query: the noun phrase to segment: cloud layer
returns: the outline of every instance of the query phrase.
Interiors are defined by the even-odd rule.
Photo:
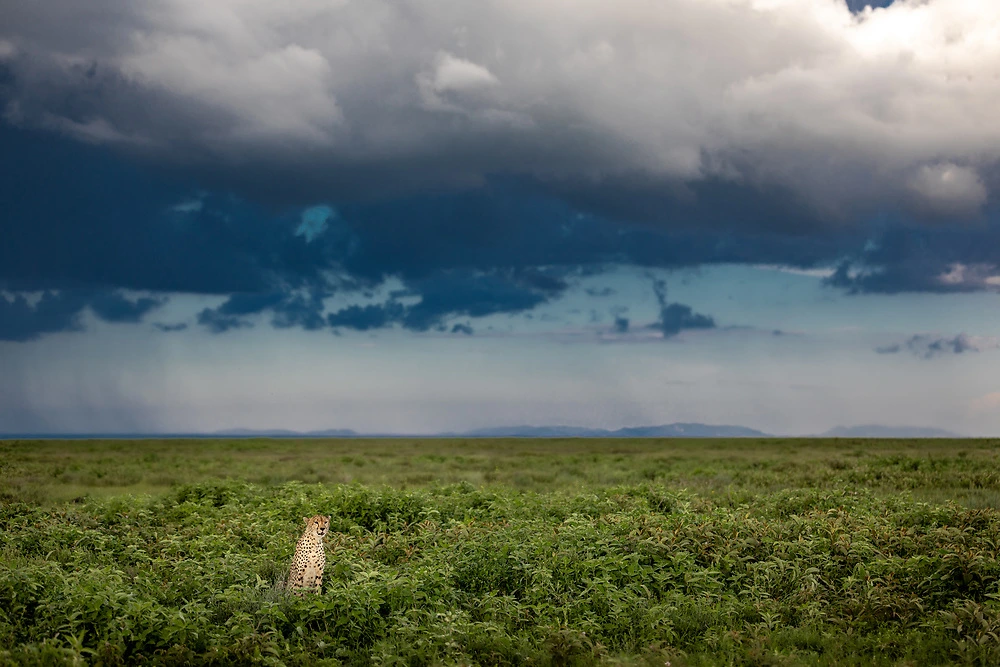
[[[44,292],[31,300],[21,293],[9,296],[0,293],[0,341],[26,341],[36,339],[41,334],[82,330],[81,318],[86,309],[101,320],[118,323],[135,323],[141,321],[146,314],[165,304],[164,298],[142,297],[133,300],[117,291],[99,292],[76,290],[77,291]]]
[[[47,127],[85,140],[126,145],[137,151],[224,170],[236,161],[311,170],[314,178],[299,185],[318,198],[356,188],[382,189],[387,175],[407,173],[414,182],[470,183],[498,173],[525,175],[574,187],[623,178],[650,188],[714,179],[786,188],[826,215],[904,204],[974,215],[986,201],[1000,153],[1000,130],[992,111],[1000,105],[1000,44],[995,38],[1000,6],[989,0],[900,0],[889,7],[852,13],[843,0],[670,0],[666,3],[534,0],[477,4],[420,0],[322,3],[294,0],[276,5],[265,0],[173,0],[153,5],[99,0],[82,9],[74,2],[25,3],[5,0],[2,59],[7,73],[5,117],[19,125]],[[329,177],[347,171],[356,175],[338,188]]]
[[[423,0],[315,3],[308,0],[129,3],[118,0],[23,2],[0,0],[1,179],[10,186],[0,193],[0,287],[13,296],[0,304],[24,324],[10,338],[79,327],[77,294],[149,293],[129,306],[91,296],[84,301],[98,317],[139,319],[172,291],[223,295],[227,301],[198,315],[198,322],[216,333],[247,326],[261,312],[275,327],[453,329],[470,318],[529,310],[559,297],[579,273],[614,263],[671,268],[723,262],[837,268],[827,283],[850,292],[968,291],[1000,288],[1000,221],[995,194],[1000,181],[1000,41],[1000,5],[990,0],[898,0],[894,3],[821,0],[514,1],[477,3]],[[659,326],[665,336],[716,324],[687,305],[668,303],[663,293]],[[366,296],[393,279],[404,285],[400,293],[374,303]],[[367,298],[330,311],[326,301],[344,293]],[[33,311],[23,294],[46,293]]]

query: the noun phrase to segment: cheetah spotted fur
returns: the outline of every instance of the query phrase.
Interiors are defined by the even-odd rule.
[[[286,588],[294,591],[297,595],[301,595],[303,591],[319,592],[322,584],[322,580],[325,563],[325,554],[323,540],[329,529],[330,517],[321,515],[316,515],[305,519],[306,528],[302,536],[298,541],[287,581]]]

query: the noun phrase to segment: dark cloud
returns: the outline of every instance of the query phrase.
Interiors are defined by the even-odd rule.
[[[618,316],[614,318],[614,328],[615,332],[620,333],[624,333],[628,332],[630,324],[629,318]]]
[[[188,324],[183,322],[170,324],[157,322],[153,323],[153,327],[162,332],[180,332],[188,329]]]
[[[206,308],[198,314],[198,322],[216,333],[222,333],[234,328],[248,328],[253,325],[246,317],[269,311],[272,315],[271,324],[277,328],[301,327],[306,330],[317,330],[323,328],[326,324],[323,313],[325,307],[323,301],[327,294],[319,290],[313,290],[309,294],[274,292],[243,294],[235,294],[217,308]]]
[[[480,317],[497,314],[513,314],[529,310],[566,290],[566,284],[556,277],[548,276],[532,271],[499,271],[484,273],[453,271],[415,282],[412,288],[396,294],[384,304],[361,306],[350,306],[328,316],[328,326],[365,330],[397,325],[415,331],[425,331],[444,328],[446,320],[457,316]],[[419,301],[406,306],[398,300],[406,297],[419,297]]]
[[[308,295],[295,294],[285,297],[277,304],[272,307],[274,315],[272,319],[272,325],[278,328],[300,327],[306,330],[317,330],[323,328],[326,324],[323,299],[328,295],[320,290],[314,290]]]
[[[293,234],[290,217],[227,195],[210,195],[183,213],[174,207],[192,198],[193,186],[152,167],[126,162],[109,151],[48,136],[13,130],[0,123],[0,177],[6,185],[0,191],[0,207],[5,212],[0,224],[0,281],[10,289],[65,289],[122,288],[153,291],[219,294],[264,291],[279,277],[292,287],[310,281],[323,263],[319,250]]]
[[[140,321],[145,314],[165,303],[165,299],[142,297],[134,301],[117,292],[100,292],[82,290],[46,291],[33,301],[20,294],[14,294],[12,301],[0,294],[0,340],[15,341],[26,341],[35,339],[44,334],[83,330],[82,317],[84,310],[88,308],[101,320],[115,323]]]
[[[244,197],[198,192],[197,185],[158,169],[126,162],[103,149],[0,126],[0,138],[10,148],[0,153],[0,174],[10,186],[0,193],[4,216],[0,223],[5,242],[0,248],[0,282],[12,289],[103,287],[210,294],[263,293],[276,289],[328,289],[331,274],[353,287],[368,288],[393,275],[414,282],[451,270],[534,269],[541,266],[597,267],[614,261],[666,268],[721,262],[765,262],[810,267],[834,260],[864,242],[864,237],[845,235],[810,236],[688,228],[685,221],[697,218],[697,209],[664,213],[664,228],[636,226],[576,209],[570,203],[523,184],[502,180],[476,189],[338,205],[338,212],[312,239],[298,232],[302,210],[316,201],[303,200],[292,206],[269,208]],[[534,286],[547,292],[560,287],[558,276],[537,270],[519,279],[543,281]],[[774,220],[789,218],[776,209],[759,206],[752,209]],[[60,183],[58,196],[53,196],[53,182]]]
[[[142,297],[133,301],[116,292],[108,292],[93,297],[89,302],[89,306],[99,318],[109,322],[126,322],[133,323],[138,322],[150,311],[160,307],[166,303],[167,299],[163,298]]]
[[[693,329],[711,329],[717,327],[712,317],[693,312],[691,307],[683,304],[673,303],[661,310],[658,327],[666,337],[674,336],[684,330]]]
[[[205,309],[198,314],[197,319],[198,324],[202,325],[214,333],[224,333],[235,329],[250,328],[254,325],[249,321],[239,317],[228,315],[224,315],[213,309]]]
[[[268,293],[234,294],[221,305],[215,308],[206,308],[199,313],[197,319],[199,324],[205,326],[215,333],[221,333],[238,328],[248,328],[253,326],[246,316],[258,314],[279,304],[285,299],[285,295],[277,291]]]
[[[713,318],[699,313],[695,313],[690,306],[679,303],[669,303],[667,299],[667,290],[665,281],[654,278],[653,287],[660,309],[658,321],[651,326],[661,331],[665,338],[673,337],[682,331],[693,329],[712,329],[717,327]]]
[[[833,274],[825,281],[828,285],[843,289],[852,294],[871,293],[892,294],[922,292],[940,293],[973,291],[977,288],[961,283],[949,284],[941,280],[941,276],[945,275],[950,267],[938,257],[913,259],[882,264],[874,262],[870,256],[855,264],[850,261],[844,261],[839,264]]]
[[[474,331],[472,327],[468,324],[464,323],[457,323],[452,326],[451,333],[461,333],[467,335],[473,335]]]
[[[17,295],[10,302],[0,294],[0,340],[15,341],[33,340],[43,334],[60,332],[81,330],[80,315],[86,304],[75,296],[46,292],[34,306],[22,295]]]
[[[905,350],[921,358],[929,359],[948,354],[962,354],[968,352],[978,352],[984,349],[992,349],[1000,347],[1000,343],[994,339],[976,338],[963,333],[951,337],[946,337],[922,334],[917,334],[912,336],[904,342],[892,344],[875,348],[875,352],[879,354],[896,354]]]
[[[465,272],[448,273],[417,283],[415,290],[420,296],[420,301],[406,309],[402,322],[408,329],[423,331],[439,324],[446,318],[459,315],[479,317],[501,313],[516,313],[530,310],[565,290],[567,284],[556,277],[533,271],[519,272],[499,272],[471,275]]]
[[[264,313],[273,326],[315,329],[380,321],[374,312],[344,311],[327,316],[323,299],[332,294],[363,295],[390,278],[399,279],[414,304],[384,304],[381,322],[420,331],[442,326],[449,318],[523,312],[560,297],[574,279],[616,263],[667,269],[717,263],[780,264],[803,268],[839,265],[829,285],[852,292],[961,291],[996,288],[993,276],[1000,259],[1000,219],[990,213],[980,225],[912,226],[901,218],[883,217],[877,225],[829,227],[802,213],[777,193],[746,185],[706,181],[681,192],[652,194],[650,187],[607,179],[587,192],[520,179],[494,179],[472,188],[366,200],[327,200],[328,216],[302,234],[303,211],[318,200],[269,205],[245,188],[235,194],[203,190],[194,173],[155,165],[99,147],[0,125],[0,176],[8,186],[0,190],[0,288],[10,292],[83,290],[111,295],[122,288],[152,293],[132,303],[115,296],[91,304],[97,315],[113,321],[135,321],[160,304],[165,293],[184,292],[232,297],[222,306],[199,313],[198,322],[217,332],[248,326],[252,315]],[[679,329],[711,327],[712,318],[665,303],[660,318],[665,335]],[[63,324],[38,325],[63,330],[77,320],[71,313]],[[592,291],[592,298],[611,295],[608,289]]]
[[[972,351],[978,352],[979,348],[972,343],[966,335],[962,334],[950,339],[939,338],[926,342],[927,350],[929,355],[938,354],[948,352],[956,354],[961,354],[965,352]]]
[[[954,293],[997,289],[996,278],[1000,273],[1000,211],[991,209],[980,225],[951,224],[934,227],[921,226],[908,228],[901,220],[873,234],[859,251],[846,253],[847,258],[839,263],[835,272],[827,281],[830,285],[855,293],[876,293],[893,294],[911,292]]]
[[[327,316],[328,326],[335,328],[346,328],[365,331],[387,327],[401,321],[405,311],[404,307],[395,301],[384,304],[360,306],[356,305],[349,306]]]
[[[674,231],[688,230],[703,238],[698,232],[712,231],[715,238],[725,240],[727,233],[750,238],[757,237],[766,244],[768,237],[786,237],[802,239],[807,236],[821,237],[834,234],[843,226],[794,192],[780,186],[753,186],[723,178],[711,177],[679,187],[670,187],[659,180],[633,173],[602,178],[599,183],[574,183],[550,185],[545,189],[567,202],[575,209],[589,212],[602,218],[638,223],[652,230],[668,229]],[[727,252],[739,254],[739,247],[730,247]]]

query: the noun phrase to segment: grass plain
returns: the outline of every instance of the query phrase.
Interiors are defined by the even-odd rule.
[[[856,665],[1000,664],[1000,440],[460,440],[354,440],[219,439],[215,440],[0,441],[0,664],[441,664]],[[332,516],[323,594],[298,598],[280,589],[304,516],[320,512]]]

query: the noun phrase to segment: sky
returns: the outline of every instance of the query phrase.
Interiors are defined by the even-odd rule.
[[[141,3],[119,0],[0,0],[0,433],[202,432],[229,428],[350,429],[383,433],[428,433],[520,424],[619,427],[681,422],[742,425],[776,434],[816,434],[838,425],[885,424],[943,428],[966,435],[1000,435],[1000,4],[993,0],[483,0],[159,0]]]

